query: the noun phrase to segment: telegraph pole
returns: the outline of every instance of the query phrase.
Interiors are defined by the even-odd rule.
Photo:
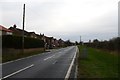
[[[80,45],[82,45],[81,36],[80,37]]]
[[[80,44],[81,42],[81,35],[80,37]]]
[[[22,53],[24,53],[24,30],[25,18],[25,3],[23,6],[23,25],[22,38]]]

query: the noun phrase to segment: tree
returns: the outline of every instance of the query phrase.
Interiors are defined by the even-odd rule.
[[[93,42],[93,46],[97,48],[99,48],[99,40],[98,39],[94,39]]]
[[[71,46],[73,44],[69,41],[71,40],[68,40],[65,42],[66,46]]]
[[[75,43],[76,45],[80,45],[79,44],[76,40]]]
[[[98,43],[100,41],[98,39],[94,39],[93,41],[94,43]]]

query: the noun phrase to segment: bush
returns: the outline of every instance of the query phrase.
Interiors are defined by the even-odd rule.
[[[21,49],[22,47],[22,37],[20,36],[4,35],[2,37],[2,47],[5,48],[12,48]],[[24,48],[40,48],[44,47],[44,41],[39,39],[29,38],[30,37],[25,37],[24,40]]]

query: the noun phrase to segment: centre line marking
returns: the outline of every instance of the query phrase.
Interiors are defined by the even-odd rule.
[[[16,74],[25,70],[34,66],[34,64],[31,65],[26,67],[15,72],[4,77],[0,79],[1,80],[7,78]]]
[[[58,52],[61,53],[63,52]]]
[[[48,57],[44,59],[44,61],[49,59],[55,56],[55,55]]]
[[[54,62],[52,63],[55,64],[58,62],[56,61]]]

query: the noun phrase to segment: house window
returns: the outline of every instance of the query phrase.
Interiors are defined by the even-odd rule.
[[[6,35],[12,35],[12,33],[10,32],[6,32]]]

